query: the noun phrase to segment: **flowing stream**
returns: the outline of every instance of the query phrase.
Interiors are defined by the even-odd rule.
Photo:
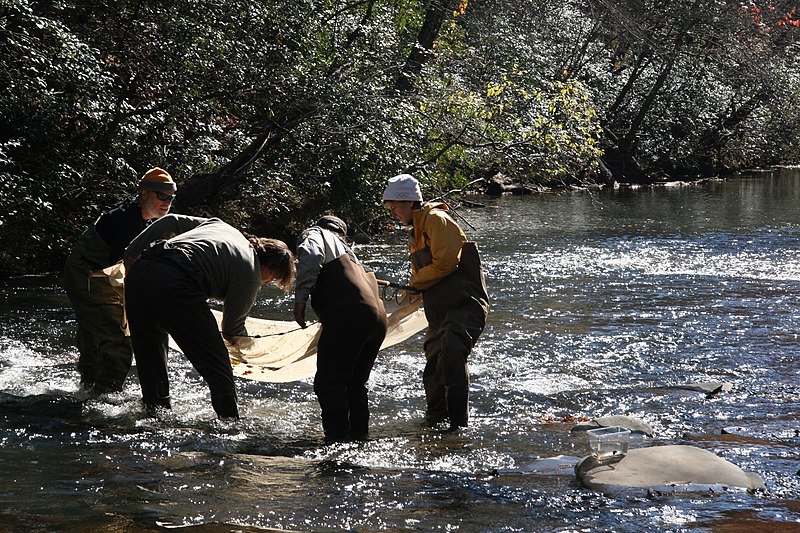
[[[492,303],[487,328],[472,355],[471,427],[455,435],[424,428],[421,335],[381,353],[371,378],[372,438],[368,443],[323,446],[318,406],[309,380],[285,385],[238,381],[242,421],[228,424],[215,420],[206,386],[181,354],[170,352],[173,413],[157,419],[144,416],[134,368],[123,392],[87,402],[77,400],[75,319],[56,274],[12,278],[0,284],[0,531],[163,531],[174,527],[205,532],[306,531],[562,531],[800,531],[799,433],[800,399],[800,169],[759,172],[731,180],[667,186],[566,192],[523,197],[478,198],[486,207],[458,210],[472,225],[462,224],[482,252]],[[654,427],[653,438],[636,438],[630,445],[689,444],[706,449],[765,479],[765,490],[611,498],[579,486],[570,464],[590,452],[585,434],[570,431],[577,421],[615,414],[637,417]],[[360,246],[356,250],[384,279],[406,280],[405,246],[397,240]],[[252,316],[291,320],[291,297],[265,287]],[[733,391],[710,396],[672,387],[707,381],[731,383]]]

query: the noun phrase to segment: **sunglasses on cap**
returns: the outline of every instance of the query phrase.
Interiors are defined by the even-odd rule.
[[[167,201],[171,202],[174,200],[175,196],[156,191],[150,191],[155,194],[160,201]]]

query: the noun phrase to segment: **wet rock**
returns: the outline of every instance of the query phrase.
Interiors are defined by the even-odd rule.
[[[605,417],[599,417],[588,422],[579,424],[572,428],[572,432],[585,431],[602,427],[607,427],[618,426],[629,430],[633,433],[644,434],[642,435],[653,436],[654,431],[650,425],[643,421],[638,419],[622,415],[614,415]]]
[[[513,187],[513,181],[508,177],[500,173],[498,173],[490,178],[488,181],[485,192],[488,195],[501,195],[504,193],[509,192]]]
[[[680,492],[718,492],[734,488],[752,490],[764,488],[764,480],[758,475],[745,472],[735,465],[709,451],[686,445],[671,445],[633,449],[620,458],[601,459],[591,456],[583,458],[575,467],[576,476],[583,486],[611,496],[645,496],[649,494]]]
[[[730,393],[733,389],[733,384],[722,382],[699,382],[697,383],[690,383],[682,385],[675,385],[667,387],[666,388],[699,392],[709,395],[713,395],[721,393]]]
[[[498,173],[488,179],[484,192],[488,195],[500,195],[504,194],[521,195],[527,195],[542,192],[548,189],[540,185],[520,184],[516,183],[514,179],[501,173]]]

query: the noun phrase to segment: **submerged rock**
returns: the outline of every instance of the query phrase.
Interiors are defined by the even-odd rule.
[[[518,472],[535,473],[544,475],[557,474],[567,474],[573,471],[580,458],[575,456],[560,455],[552,457],[538,459],[526,464],[521,465],[515,470]]]
[[[577,425],[572,428],[572,432],[581,431],[585,431],[602,427],[608,427],[619,426],[631,431],[633,433],[637,433],[649,436],[653,436],[653,430],[651,426],[642,420],[622,415],[612,415],[614,416],[599,417],[588,422],[582,423]]]
[[[18,396],[6,393],[0,393],[0,412],[7,414],[24,415],[45,418],[76,419],[81,417],[85,399],[65,394],[41,394],[29,396]]]
[[[593,456],[584,457],[575,467],[576,476],[583,486],[613,496],[627,495],[640,496],[657,492],[686,492],[719,491],[735,488],[752,490],[764,488],[764,480],[756,474],[745,472],[735,465],[709,451],[686,445],[669,445],[633,449],[620,458],[600,459]]]
[[[725,427],[721,429],[721,435],[731,435],[746,438],[750,438],[765,442],[774,443],[781,443],[786,442],[794,444],[800,436],[800,429],[789,427],[776,427],[772,426],[760,427],[755,428],[735,426]]]
[[[697,383],[691,383],[680,385],[675,385],[664,387],[670,389],[684,390],[704,393],[708,395],[712,395],[720,393],[730,393],[733,389],[733,385],[725,382],[699,382]]]

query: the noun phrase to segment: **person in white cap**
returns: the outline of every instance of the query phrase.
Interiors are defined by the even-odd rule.
[[[78,367],[82,387],[93,394],[121,391],[132,362],[133,355],[125,321],[122,285],[114,282],[103,270],[122,261],[125,246],[150,223],[169,213],[177,186],[167,170],[156,167],[147,171],[138,183],[138,194],[125,200],[100,216],[79,238],[65,264],[64,287],[75,311],[78,325],[77,340],[79,354]]]
[[[324,434],[326,443],[367,440],[369,431],[368,391],[366,385],[387,330],[387,319],[383,302],[378,294],[376,278],[367,274],[351,247],[345,242],[347,231],[346,223],[336,216],[326,215],[302,233],[297,248],[297,276],[295,284],[294,318],[301,327],[306,328],[305,314],[308,300],[322,323],[317,352],[317,369],[314,379],[314,391],[320,404]]]
[[[392,216],[402,224],[412,226],[409,236],[412,274],[408,285],[422,293],[425,314],[429,324],[424,343],[426,358],[423,380],[426,396],[426,421],[431,427],[447,421],[451,430],[468,425],[469,373],[467,358],[484,328],[488,310],[488,295],[480,259],[475,243],[468,241],[462,229],[448,213],[448,207],[442,202],[423,203],[419,182],[408,173],[389,178],[382,200]]]

